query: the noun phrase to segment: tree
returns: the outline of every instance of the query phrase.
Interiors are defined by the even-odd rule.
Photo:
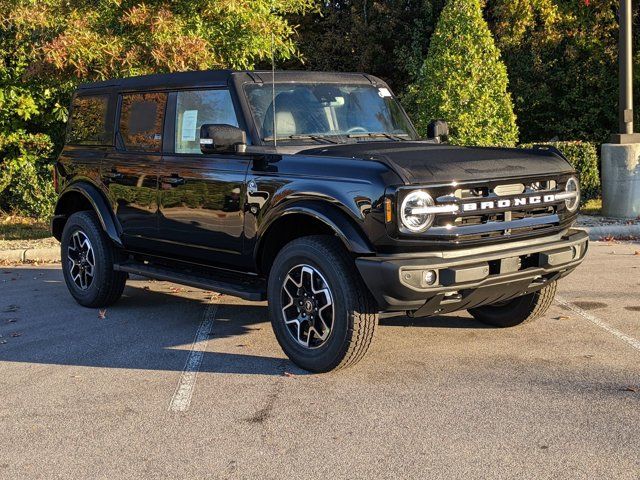
[[[508,84],[507,71],[486,22],[483,18],[480,0],[449,0],[443,10],[432,38],[428,54],[416,83],[412,86],[406,99],[419,130],[423,133],[431,120],[440,118],[449,121],[452,143],[467,145],[514,145],[518,139],[518,130],[510,94],[507,90]]]
[[[50,182],[50,163],[61,146],[70,94],[79,82],[151,73],[218,68],[251,68],[258,62],[271,57],[273,41],[276,58],[287,59],[297,54],[294,40],[295,28],[286,20],[285,15],[300,14],[314,8],[315,0],[186,0],[178,2],[166,0],[0,0],[0,209],[19,209],[34,215],[49,214],[53,197]]]
[[[555,0],[493,0],[488,3],[487,15],[510,75],[514,104],[524,141],[561,140],[585,140],[604,142],[616,127],[618,92],[617,50],[618,30],[616,15],[619,0],[586,1],[582,0],[559,1]],[[636,26],[636,40],[640,33]]]
[[[337,0],[329,2],[322,2],[319,11],[291,17],[292,22],[300,25],[296,40],[302,56],[285,63],[287,68],[304,68],[314,70],[349,71],[361,71],[380,77],[389,83],[396,93],[402,93],[416,77],[424,60],[430,38],[445,0]]]

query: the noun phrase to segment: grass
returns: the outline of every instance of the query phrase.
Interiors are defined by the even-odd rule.
[[[33,240],[51,237],[48,223],[30,218],[17,215],[6,215],[0,213],[0,240]]]
[[[602,209],[602,199],[598,198],[599,199],[591,199],[586,201],[581,207],[580,212],[585,215],[601,215]]]

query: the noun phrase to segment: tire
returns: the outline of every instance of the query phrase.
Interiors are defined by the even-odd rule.
[[[513,327],[533,321],[546,313],[551,305],[556,295],[557,285],[555,280],[540,290],[536,292],[519,297],[504,304],[482,306],[477,308],[469,309],[469,313],[476,319],[481,322],[490,325],[502,328]]]
[[[271,269],[268,284],[269,313],[275,335],[282,349],[294,363],[306,370],[319,373],[339,369],[353,365],[363,358],[373,339],[378,320],[378,308],[356,269],[353,260],[339,240],[329,236],[310,236],[297,239],[289,243],[279,252]]]
[[[83,211],[72,214],[63,228],[61,247],[61,257],[65,282],[71,294],[79,304],[86,307],[97,308],[110,306],[118,300],[123,292],[128,274],[121,272],[117,272],[113,268],[120,255],[111,241],[105,234],[96,214],[90,211]]]

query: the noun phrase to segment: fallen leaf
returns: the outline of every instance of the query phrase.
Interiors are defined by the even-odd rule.
[[[248,345],[244,344],[237,344],[236,347],[245,347]]]
[[[639,390],[639,388],[634,386],[628,386],[621,389],[619,390],[626,392],[638,392]]]
[[[634,253],[635,256],[640,256],[640,250],[636,251]]]
[[[571,318],[570,316],[562,315],[557,317],[556,316],[555,320],[567,320]]]
[[[107,310],[105,309],[103,310],[99,310],[98,314],[98,318],[100,319],[104,319],[106,318],[106,314]]]
[[[283,376],[288,377],[295,377],[296,375],[292,373],[284,371]]]

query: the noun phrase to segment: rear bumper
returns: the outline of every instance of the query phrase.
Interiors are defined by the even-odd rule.
[[[358,270],[382,311],[391,312],[406,311],[415,316],[424,316],[466,309],[507,300],[541,289],[548,283],[568,275],[584,260],[588,247],[588,234],[582,230],[572,229],[561,234],[530,241],[516,242],[512,244],[450,251],[368,257],[361,257],[355,260]],[[432,286],[425,283],[424,275],[427,271],[435,272],[435,281]]]

